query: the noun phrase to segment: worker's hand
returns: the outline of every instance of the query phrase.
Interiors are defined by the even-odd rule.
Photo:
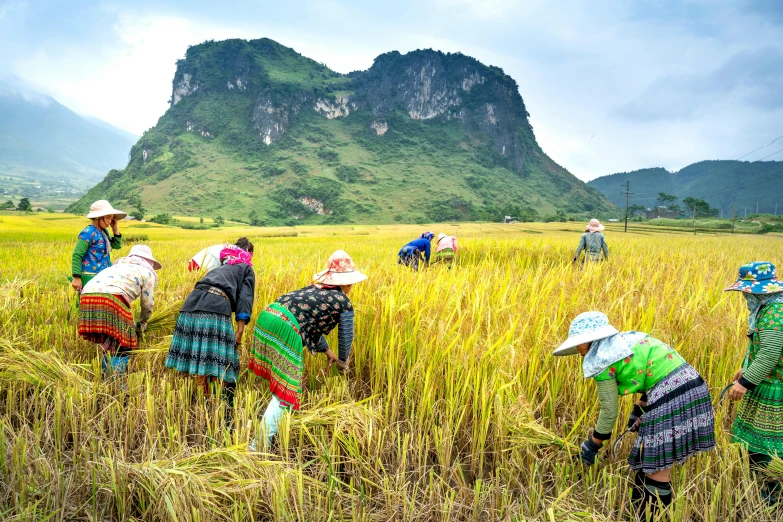
[[[580,458],[583,464],[589,466],[593,464],[597,455],[599,450],[601,449],[601,445],[596,443],[591,436],[581,444],[581,453]]]
[[[334,353],[331,349],[327,349],[325,353],[327,358],[327,367],[325,371],[328,373],[332,365],[336,364],[341,371],[346,370],[347,368],[347,363],[339,360],[339,359]]]
[[[80,293],[83,287],[81,278],[79,277],[73,277],[72,284],[73,289],[78,293]]]
[[[730,390],[728,395],[730,399],[734,401],[738,401],[742,399],[748,390],[736,381]]]
[[[116,218],[112,218],[111,222],[111,226],[113,233],[113,235],[115,235],[119,234],[118,223],[117,219]]]
[[[237,321],[237,329],[235,335],[235,341],[238,348],[241,343],[245,325],[245,321]]]
[[[628,430],[634,432],[638,431],[640,423],[640,419],[643,413],[642,407],[637,404],[635,404],[629,417],[627,425]]]
[[[732,379],[732,382],[736,382],[742,377],[743,373],[743,371],[741,367],[740,369],[736,371]]]

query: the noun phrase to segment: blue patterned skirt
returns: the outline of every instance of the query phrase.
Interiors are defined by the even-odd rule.
[[[235,333],[230,316],[208,312],[180,312],[178,317],[169,351],[165,363],[166,367],[195,376],[214,376],[226,382],[236,382],[240,367],[240,360],[235,341]]]
[[[714,433],[714,413],[708,387],[696,370],[684,363],[652,387],[648,393],[648,404],[641,418],[639,430],[634,446],[628,458],[628,462],[633,470],[649,474],[671,467],[700,452],[714,449],[716,445]]]

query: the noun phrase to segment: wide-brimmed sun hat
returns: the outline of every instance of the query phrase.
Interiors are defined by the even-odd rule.
[[[599,221],[598,219],[591,219],[589,223],[586,228],[587,231],[596,232],[603,231],[605,228]]]
[[[97,200],[90,206],[90,210],[86,217],[90,219],[93,219],[111,215],[119,220],[125,218],[128,214],[122,211],[113,208],[111,204],[106,200]]]
[[[577,346],[587,342],[591,342],[609,337],[620,332],[608,322],[608,318],[604,313],[592,311],[580,314],[572,321],[569,329],[568,338],[552,353],[556,356],[560,356],[571,355],[577,353]]]
[[[155,270],[160,270],[162,267],[161,263],[156,260],[153,256],[151,250],[148,246],[139,244],[141,245],[135,245],[129,250],[128,256],[136,256],[141,257],[151,262]]]
[[[442,232],[438,234],[437,239],[439,241],[444,238],[448,235]]]
[[[783,292],[783,282],[776,277],[776,268],[774,264],[766,261],[745,264],[740,267],[737,280],[730,286],[725,289],[725,291],[740,291],[755,294],[770,294]]]
[[[357,270],[354,263],[349,255],[344,250],[337,250],[327,259],[326,269],[314,275],[313,278],[314,282],[325,285],[335,286],[350,285],[358,283],[367,279],[367,276]]]

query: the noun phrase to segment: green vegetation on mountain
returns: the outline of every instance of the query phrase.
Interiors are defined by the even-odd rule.
[[[82,213],[94,199],[107,198],[118,206],[136,206],[141,202],[148,215],[167,213],[197,216],[219,215],[260,225],[353,222],[415,222],[482,219],[499,220],[504,215],[532,217],[559,213],[582,217],[613,211],[605,199],[551,160],[537,145],[517,84],[499,68],[486,66],[468,56],[424,50],[402,55],[396,51],[379,56],[370,70],[341,75],[271,40],[208,42],[192,47],[177,65],[170,108],[134,146],[126,169],[113,171],[68,210]]]
[[[673,173],[661,168],[653,168],[609,175],[592,180],[587,184],[599,191],[618,207],[625,207],[624,183],[629,180],[632,194],[630,203],[648,208],[662,204],[666,206],[677,205],[684,211],[689,205],[684,201],[690,197],[694,201],[703,200],[719,214],[726,216],[732,215],[736,204],[738,216],[760,213],[783,213],[783,162],[772,161],[754,162],[718,160],[698,162]],[[665,196],[675,196],[677,200],[668,199],[660,200],[661,192]]]

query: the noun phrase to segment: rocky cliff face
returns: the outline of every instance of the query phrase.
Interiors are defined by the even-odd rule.
[[[419,50],[404,55],[393,51],[379,56],[368,70],[342,75],[271,40],[208,42],[189,48],[185,59],[178,61],[168,111],[133,147],[126,169],[112,172],[71,209],[81,211],[94,199],[108,198],[119,203],[140,195],[149,209],[200,215],[218,208],[233,209],[234,216],[247,216],[252,208],[254,219],[271,223],[365,220],[379,222],[420,220],[491,219],[526,208],[551,213],[558,209],[571,213],[609,207],[605,200],[548,158],[537,145],[518,86],[504,71],[463,55]]]

